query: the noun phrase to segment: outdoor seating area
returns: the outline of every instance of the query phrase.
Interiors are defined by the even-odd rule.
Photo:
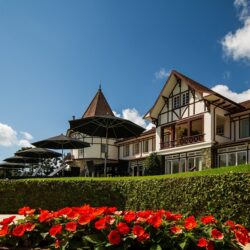
[[[69,157],[64,155],[64,150],[68,149],[89,147],[88,143],[72,138],[66,136],[62,134],[61,135],[53,137],[40,141],[33,143],[34,148],[25,149],[17,151],[14,156],[5,159],[3,163],[0,164],[0,169],[3,173],[2,178],[16,178],[39,177],[43,177],[64,176],[64,170],[69,171],[70,169],[70,162]],[[51,150],[52,149],[61,150],[61,153]],[[15,176],[10,174],[15,171]]]

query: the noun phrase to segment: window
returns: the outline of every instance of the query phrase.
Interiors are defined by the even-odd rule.
[[[172,173],[171,171],[172,174],[180,172],[179,171],[179,159],[175,159],[174,161],[173,159],[172,168]]]
[[[180,96],[178,95],[174,97],[173,100],[173,108],[175,109],[180,107]]]
[[[123,147],[123,156],[125,157],[129,156],[129,144],[128,144],[124,146]]]
[[[185,172],[186,168],[186,161],[183,157],[181,160],[180,158],[180,172]]]
[[[146,141],[143,141],[143,151],[144,153],[148,152],[148,143],[149,145],[148,140],[144,140]]]
[[[235,166],[236,164],[236,153],[229,153],[228,156],[228,164],[226,165],[231,166]],[[224,166],[226,166],[225,164]]]
[[[189,102],[189,92],[185,92],[187,93],[182,94],[182,106],[184,106],[188,104]]]
[[[246,153],[248,152],[243,151],[241,152],[237,152],[237,165],[246,164],[246,158],[247,160]]]
[[[226,156],[226,154],[222,154],[218,156],[218,164],[220,167],[225,166],[227,165]]]
[[[155,151],[155,148],[156,144],[155,146],[156,142],[155,138],[153,138],[152,141],[152,151]]]
[[[134,155],[139,154],[139,142],[135,142],[137,143],[134,143],[133,147],[133,151]]]
[[[240,138],[242,138],[249,137],[250,135],[250,124],[249,120],[250,122],[249,118],[244,119],[240,120]]]
[[[171,170],[172,162],[173,161],[165,159],[165,174],[171,174]]]

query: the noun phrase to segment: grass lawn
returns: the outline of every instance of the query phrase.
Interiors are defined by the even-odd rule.
[[[140,180],[156,178],[156,179],[169,178],[182,178],[189,177],[202,176],[219,175],[231,173],[250,173],[250,165],[240,165],[238,166],[233,166],[216,168],[212,168],[205,170],[201,171],[189,172],[172,174],[164,175],[149,176],[123,177],[74,177],[44,178],[40,178],[28,179],[28,180],[47,181],[53,180],[63,181],[78,180],[101,181],[106,180],[104,181],[129,180]],[[19,181],[25,180],[27,181],[27,179],[23,179]]]

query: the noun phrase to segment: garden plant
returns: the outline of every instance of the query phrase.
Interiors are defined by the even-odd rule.
[[[17,214],[25,216],[21,219],[18,219],[14,216],[4,219],[0,223],[0,248],[5,247],[11,249],[29,249],[33,248],[50,249],[90,249],[97,250],[108,249],[135,250],[145,249],[156,250],[167,249],[171,250],[186,249],[190,250],[201,249],[211,250],[221,249],[242,249],[242,245],[247,245],[250,241],[249,232],[245,227],[230,220],[223,222],[212,215],[207,215],[199,217],[189,216],[164,210],[163,209],[155,211],[151,210],[137,211],[120,211],[113,207],[92,207],[88,205],[84,205],[80,207],[68,207],[55,211],[44,210],[40,209],[38,210],[27,207],[20,208]]]

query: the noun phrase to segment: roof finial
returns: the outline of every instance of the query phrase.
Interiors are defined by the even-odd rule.
[[[101,91],[101,81],[100,79],[99,87],[99,91]]]

